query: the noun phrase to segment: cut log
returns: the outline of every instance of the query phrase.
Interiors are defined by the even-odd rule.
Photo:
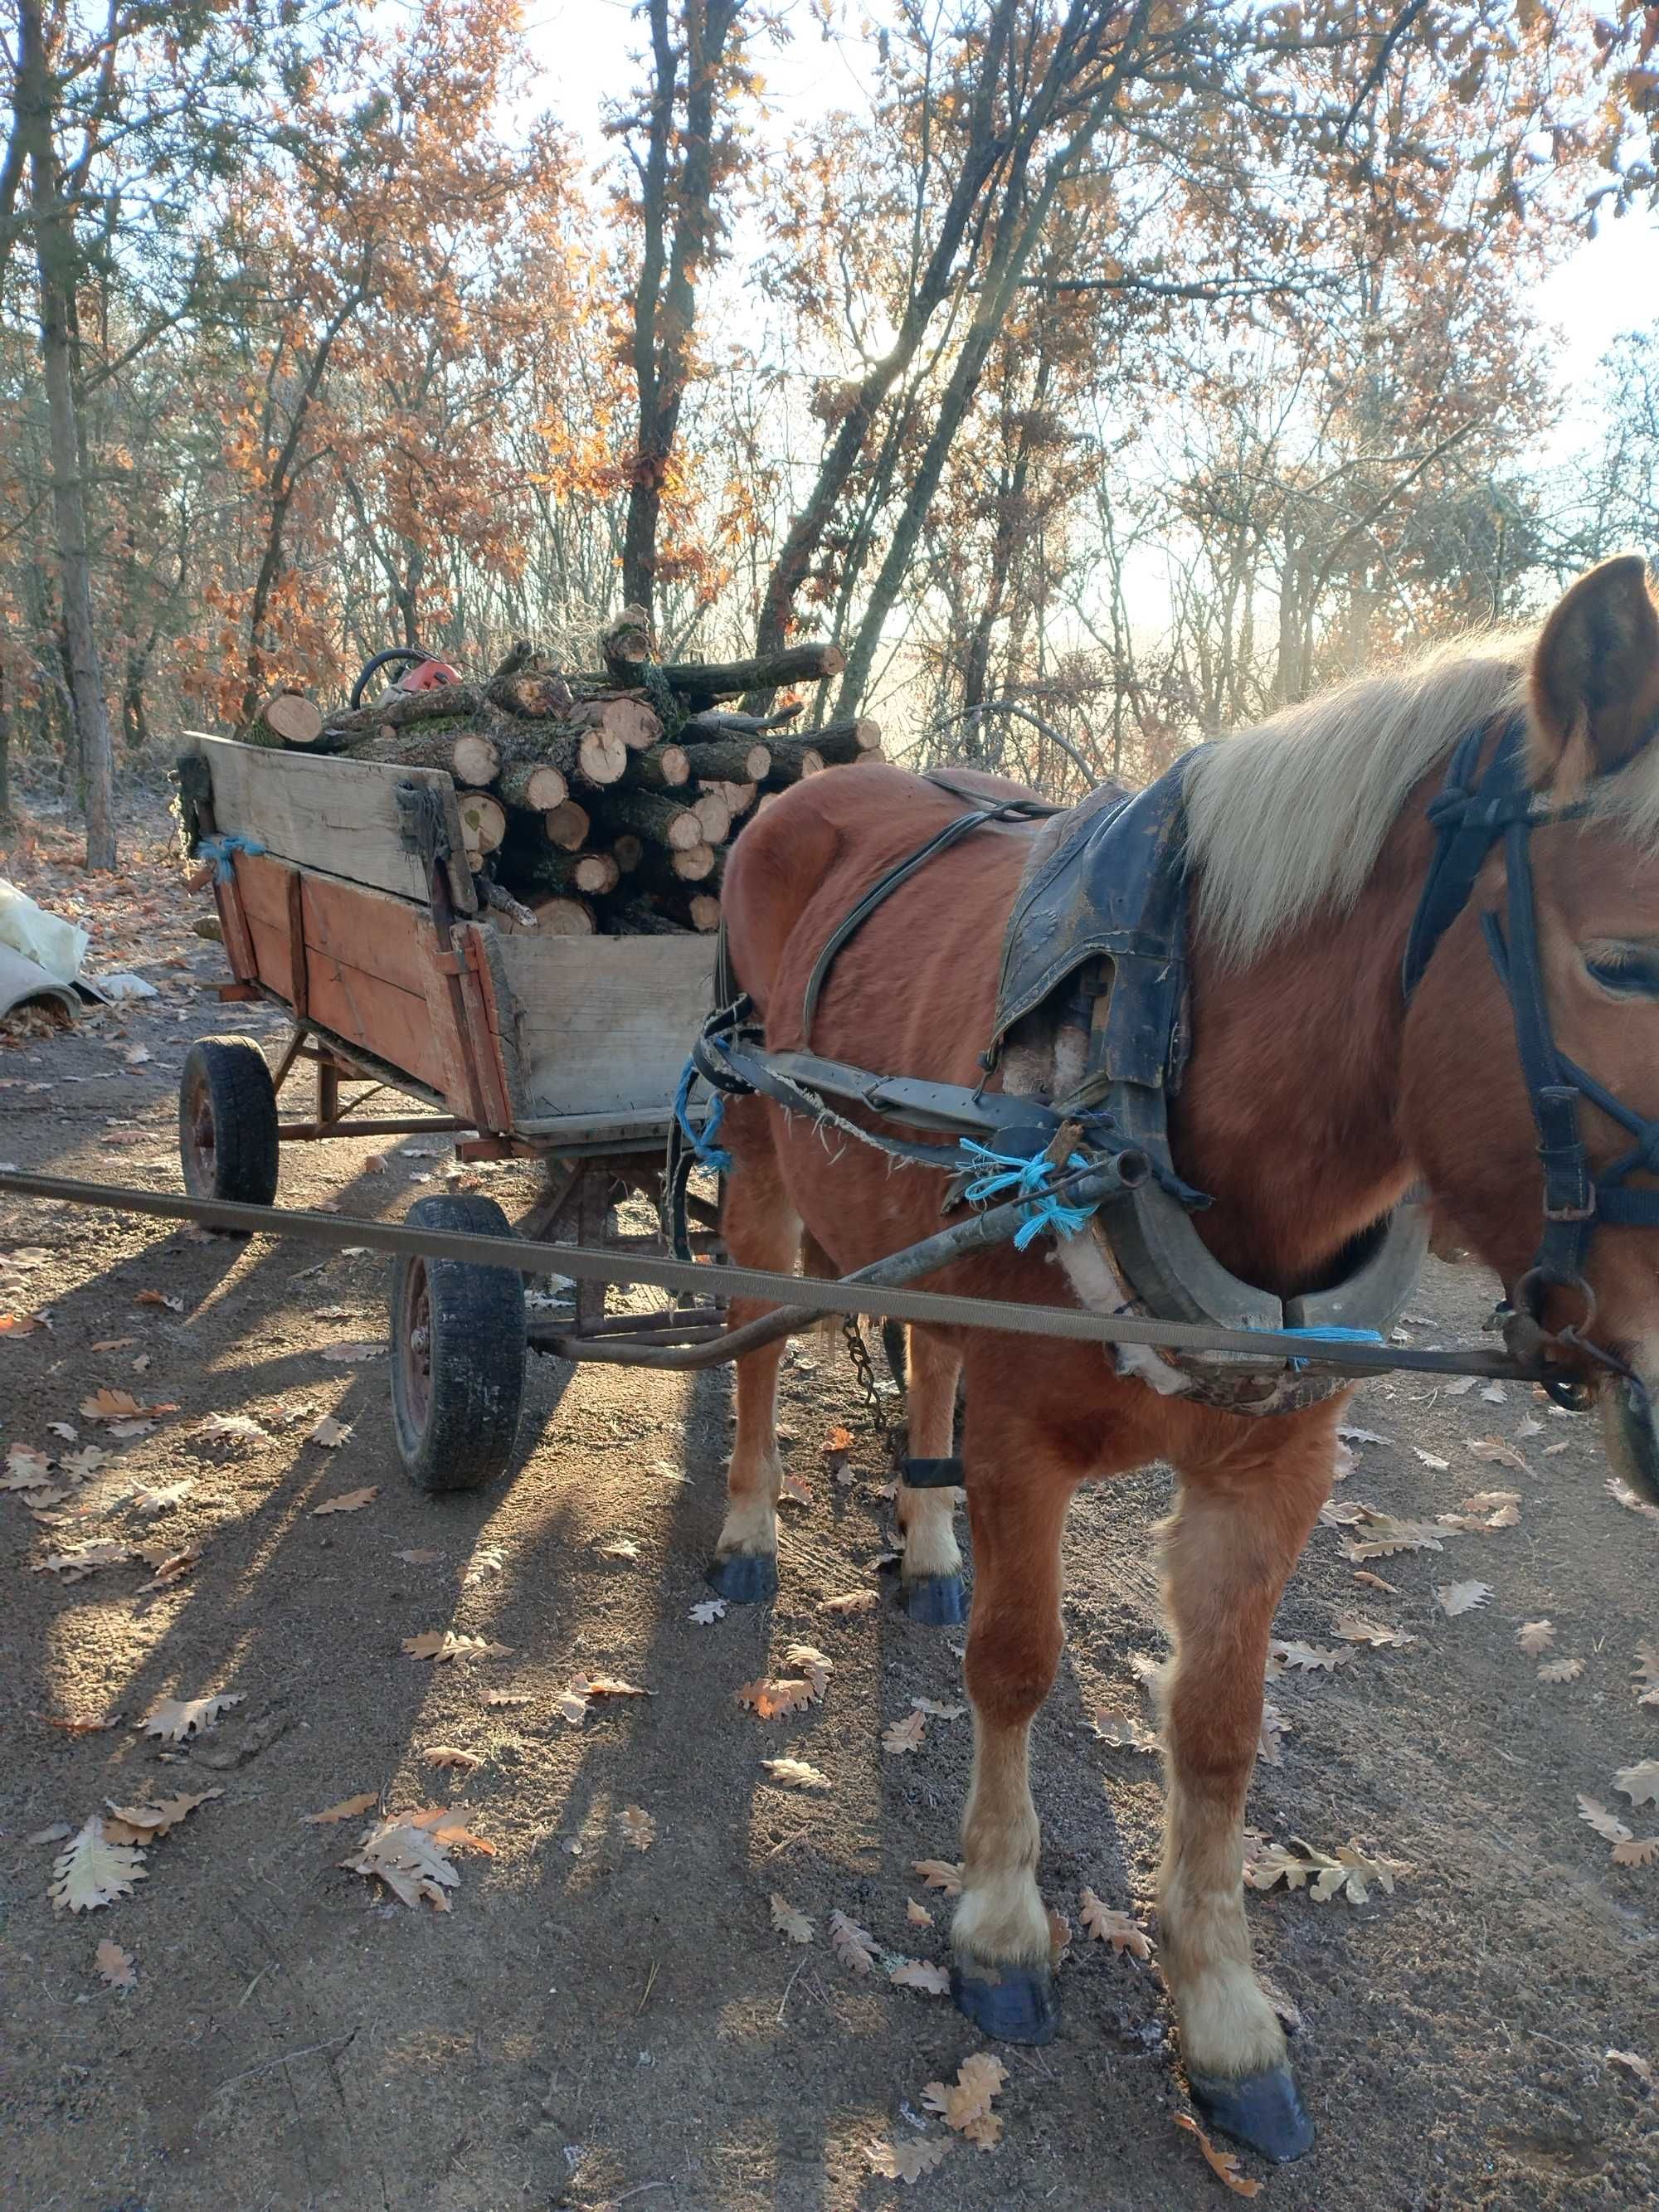
[[[656,793],[623,790],[609,795],[605,810],[606,820],[673,851],[684,851],[704,842],[702,826],[695,812]]]
[[[541,895],[532,897],[528,903],[535,915],[539,933],[544,936],[590,936],[597,932],[593,911],[581,899],[567,896]]]
[[[796,719],[804,710],[802,704],[799,701],[766,716],[735,710],[704,709],[687,718],[679,732],[683,741],[690,744],[726,737],[756,736],[781,726]]]
[[[266,699],[252,720],[238,732],[238,742],[268,748],[286,744],[309,747],[316,744],[323,733],[324,720],[322,710],[300,691],[284,688]]]
[[[821,764],[844,764],[880,748],[882,732],[879,724],[869,719],[848,718],[799,735],[771,738],[772,780],[795,780],[783,775],[792,757],[811,750],[817,755]]]
[[[491,680],[485,691],[489,702],[518,719],[536,720],[569,715],[575,702],[568,683],[557,670],[525,669]]]
[[[649,612],[641,606],[631,605],[624,607],[617,617],[599,634],[599,653],[608,672],[623,684],[638,683],[640,666],[653,658]]]
[[[614,697],[586,700],[573,708],[570,719],[585,727],[602,731],[622,742],[629,750],[643,751],[659,742],[664,735],[662,722],[648,703],[641,699]]]
[[[688,784],[692,771],[686,750],[677,744],[658,743],[647,750],[629,753],[623,780],[626,787],[661,792],[677,790]]]
[[[618,935],[681,935],[689,933],[685,924],[673,919],[641,899],[611,908],[607,915],[607,927]]]
[[[630,832],[624,832],[614,837],[610,849],[623,874],[630,874],[639,868],[645,856],[646,848],[643,839]]]
[[[501,766],[498,748],[488,735],[463,723],[446,727],[392,728],[353,742],[345,749],[348,757],[403,765],[441,769],[451,773],[461,785],[483,787],[495,781]]]
[[[775,753],[772,768],[763,784],[769,792],[776,793],[805,778],[823,772],[828,765],[820,753],[814,747],[802,744]]]
[[[618,735],[568,717],[501,726],[502,740],[497,750],[514,763],[528,761],[555,767],[568,782],[599,787],[618,781],[626,768],[629,752]]]
[[[707,880],[714,872],[717,857],[714,848],[706,844],[700,843],[690,847],[674,849],[670,855],[672,872],[681,881],[699,882]]]
[[[702,827],[704,842],[717,846],[724,843],[730,836],[732,818],[729,805],[719,792],[705,790],[693,803],[690,809]]]
[[[800,682],[820,682],[842,673],[845,666],[845,656],[838,647],[826,641],[787,646],[775,653],[731,663],[685,662],[661,664],[659,673],[674,692],[701,708],[724,699]]]
[[[743,783],[758,783],[769,773],[773,760],[770,746],[740,737],[684,744],[692,775],[703,781],[725,781]]]
[[[565,773],[544,758],[525,753],[503,761],[495,787],[504,803],[514,807],[534,811],[550,812],[569,804]],[[585,841],[585,836],[574,841],[579,844]]]
[[[545,844],[538,849],[515,841],[503,865],[511,886],[522,896],[536,892],[565,895],[574,892],[599,897],[615,889],[621,872],[611,855],[603,853],[565,853]]]
[[[574,852],[582,849],[589,841],[592,825],[588,811],[579,802],[567,798],[547,810],[544,817],[546,836],[550,844],[562,850]]]
[[[482,905],[502,915],[506,921],[524,931],[534,931],[538,925],[534,911],[520,902],[513,895],[489,875],[475,875],[475,886]]]
[[[508,819],[507,811],[496,799],[483,791],[468,791],[459,795],[459,809],[464,835],[470,856],[483,856],[498,849],[506,837]]]
[[[703,893],[696,893],[690,897],[687,903],[688,917],[694,929],[705,933],[717,930],[720,918],[720,903],[717,896]]]
[[[418,723],[448,718],[477,719],[483,706],[483,695],[476,686],[464,684],[438,685],[419,692],[389,691],[376,703],[354,710],[341,709],[330,713],[325,723],[325,736],[344,742],[348,750],[353,749],[352,740],[358,737],[373,738],[383,728],[402,729]]]

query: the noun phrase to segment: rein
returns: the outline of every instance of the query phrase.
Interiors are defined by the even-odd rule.
[[[1537,1132],[1543,1177],[1543,1225],[1534,1261],[1516,1288],[1504,1333],[1512,1350],[1535,1353],[1542,1340],[1541,1315],[1547,1292],[1559,1289],[1581,1300],[1584,1310],[1577,1322],[1555,1333],[1556,1340],[1642,1388],[1626,1364],[1585,1339],[1596,1304],[1583,1270],[1596,1226],[1659,1227],[1659,1188],[1630,1188],[1626,1179],[1635,1171],[1659,1175],[1659,1121],[1635,1113],[1559,1050],[1551,1028],[1539,945],[1529,840],[1534,828],[1583,818],[1589,810],[1583,801],[1556,807],[1530,790],[1525,776],[1525,720],[1517,714],[1505,726],[1485,775],[1477,775],[1486,729],[1469,732],[1451,757],[1444,784],[1426,811],[1438,842],[1403,956],[1402,991],[1408,1004],[1444,933],[1468,903],[1488,853],[1502,840],[1506,871],[1505,922],[1490,910],[1480,917],[1487,951],[1510,1003],[1522,1075]],[[1633,1137],[1635,1145],[1599,1176],[1593,1172],[1580,1124],[1580,1108],[1588,1102]],[[1569,1403],[1581,1386],[1557,1383],[1545,1386]]]

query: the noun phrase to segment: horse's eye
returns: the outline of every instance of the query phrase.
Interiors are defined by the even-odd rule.
[[[1607,948],[1587,962],[1589,974],[1604,988],[1622,995],[1659,997],[1659,948],[1632,945]]]

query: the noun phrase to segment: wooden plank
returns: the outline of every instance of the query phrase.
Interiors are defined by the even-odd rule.
[[[452,855],[447,869],[452,899],[458,912],[471,915],[477,909],[453,780],[440,770],[240,745],[233,741],[187,732],[185,743],[209,761],[217,830],[252,838],[279,859],[425,903],[429,896],[424,862],[401,843],[395,792],[398,783],[412,783],[439,794]]]
[[[711,1006],[714,948],[710,938],[597,938],[539,940],[528,935],[503,939],[494,951],[524,1078],[526,1120],[636,1110],[665,1115],[693,1039]]]
[[[290,945],[286,926],[273,926],[259,916],[249,914],[246,923],[258,980],[291,1006],[293,1000]]]
[[[309,1012],[314,1022],[410,1075],[453,1103],[454,1091],[452,1073],[434,1035],[427,997],[405,992],[325,954],[313,953],[309,962]],[[467,1113],[465,1101],[453,1110]]]
[[[292,988],[291,1002],[296,1019],[304,1020],[307,1012],[307,953],[304,933],[302,901],[304,876],[300,869],[293,866],[288,871],[285,888]]]
[[[428,956],[420,927],[423,917],[405,901],[381,892],[307,872],[304,897],[306,942],[312,950],[331,955],[406,991],[423,996],[426,987]]]

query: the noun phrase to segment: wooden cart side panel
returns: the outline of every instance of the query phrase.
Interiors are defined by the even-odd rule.
[[[522,1118],[645,1109],[665,1117],[692,1042],[712,1005],[714,940],[707,937],[538,939],[526,935],[499,939],[495,953],[502,1013],[509,1010],[526,1102]]]
[[[453,857],[447,869],[452,899],[458,912],[471,915],[477,904],[452,778],[440,770],[240,745],[234,741],[186,732],[185,744],[207,759],[212,781],[215,817],[219,832],[252,838],[278,859],[425,903],[429,891],[424,860],[402,844],[395,793],[398,783],[413,783],[438,793]]]

